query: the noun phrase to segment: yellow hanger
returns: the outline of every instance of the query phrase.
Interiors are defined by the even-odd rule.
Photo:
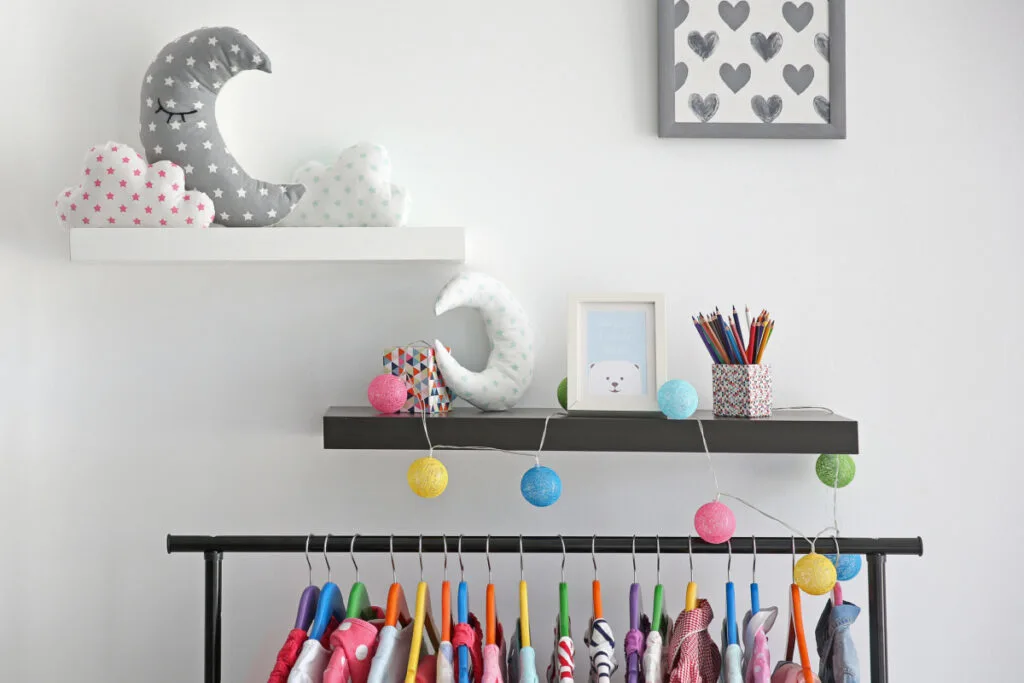
[[[520,621],[519,625],[520,643],[521,648],[531,647],[528,601],[527,586],[524,576],[523,539],[520,534],[519,540],[520,562],[520,568],[521,574],[519,586],[519,595]]]
[[[688,536],[688,545],[690,572],[690,580],[687,585],[685,607],[685,612],[693,611],[697,606],[697,585],[693,580],[693,567],[692,544],[692,536]]]
[[[436,654],[440,642],[438,632],[433,619],[430,599],[429,586],[423,579],[422,540],[422,534],[419,539],[420,580],[417,587],[412,636],[405,683],[415,683],[422,646],[423,631],[426,630],[430,641]]]

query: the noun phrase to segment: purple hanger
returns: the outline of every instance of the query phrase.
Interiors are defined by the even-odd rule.
[[[300,629],[304,631],[308,631],[313,621],[320,594],[320,588],[312,583],[312,568],[309,556],[309,544],[312,534],[307,537],[305,552],[306,559],[309,569],[309,584],[303,591],[300,598],[294,629]]]

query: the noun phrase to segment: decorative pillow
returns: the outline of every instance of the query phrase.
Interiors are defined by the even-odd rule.
[[[408,215],[409,199],[406,190],[390,182],[392,165],[386,149],[378,144],[362,143],[345,149],[330,167],[318,162],[310,162],[302,166],[295,174],[294,180],[309,189],[295,209],[281,224],[289,226],[397,227],[404,225]]]
[[[136,151],[123,143],[109,142],[104,145],[92,147],[86,155],[80,181],[77,186],[66,188],[55,201],[57,215],[66,227],[93,227],[108,226],[131,227],[209,227],[214,217],[214,204],[208,196],[200,192],[186,190],[184,170],[172,162],[162,161],[151,165]]]
[[[276,223],[289,214],[306,190],[300,185],[280,185],[257,180],[247,174],[226,147],[215,118],[216,98],[222,86],[238,72],[253,69],[270,73],[270,61],[249,38],[232,27],[196,29],[165,46],[147,70],[141,92],[140,125],[144,152],[149,161],[169,160],[181,165],[185,172],[187,189],[199,189],[217,201],[217,223],[228,226],[264,226]]]

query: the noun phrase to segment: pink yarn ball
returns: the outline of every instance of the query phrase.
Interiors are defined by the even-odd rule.
[[[370,382],[367,393],[368,399],[372,407],[382,413],[390,414],[398,412],[405,404],[407,397],[407,388],[405,382],[397,376],[389,374],[383,374],[376,377]]]
[[[701,506],[697,511],[694,518],[694,526],[699,536],[706,542],[716,544],[724,543],[733,537],[736,526],[736,522],[734,514],[728,506],[720,502],[714,501]]]

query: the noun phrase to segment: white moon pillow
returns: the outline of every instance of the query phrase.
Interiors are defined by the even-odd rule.
[[[67,227],[165,227],[208,228],[214,219],[214,202],[202,192],[186,190],[185,175],[182,168],[170,161],[160,161],[151,165],[135,150],[123,143],[109,142],[91,148],[86,154],[76,185],[63,189],[55,203],[58,219]]]
[[[392,165],[386,149],[378,144],[362,143],[345,149],[335,162],[329,166],[313,161],[303,164],[295,174],[294,182],[304,184],[307,191],[295,208],[279,225],[301,227],[315,226],[370,227],[399,227],[406,223],[409,206],[409,196],[405,189],[391,182]]]

